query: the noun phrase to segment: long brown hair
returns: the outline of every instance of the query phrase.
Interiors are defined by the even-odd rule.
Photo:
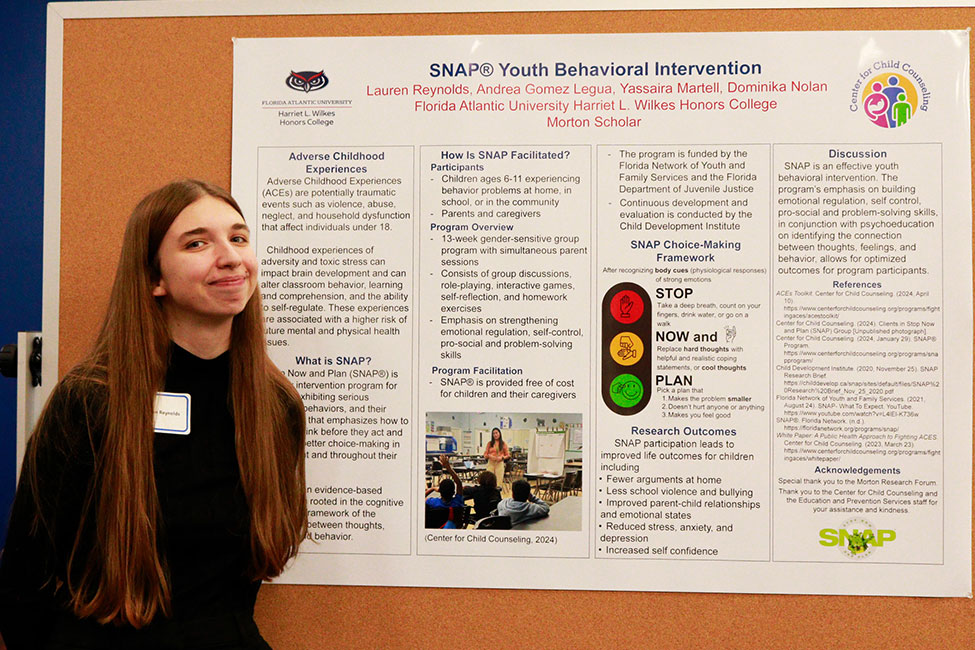
[[[506,443],[504,442],[502,433],[499,427],[493,427],[490,434],[490,439],[487,448],[489,449],[493,448],[497,451],[504,451],[506,447]],[[493,434],[496,430],[499,434],[499,435],[496,441]]]
[[[161,307],[150,291],[159,278],[158,247],[171,224],[183,209],[207,194],[224,201],[241,214],[238,204],[225,190],[198,180],[180,180],[152,192],[137,205],[128,221],[105,319],[91,354],[65,377],[61,387],[64,394],[84,395],[100,388],[108,396],[99,413],[87,412],[87,420],[103,426],[100,442],[93,447],[95,465],[67,566],[67,585],[70,606],[78,617],[141,627],[158,615],[171,613],[171,588],[164,559],[159,552],[160,509],[153,470],[153,409],[155,393],[163,388],[171,344]],[[257,289],[242,312],[233,318],[230,347],[230,408],[234,418],[238,463],[250,513],[250,558],[248,576],[254,579],[270,579],[280,574],[307,533],[304,469],[304,416],[300,395],[267,356],[261,295]],[[50,403],[39,420],[26,458],[35,467],[38,451],[55,422]],[[30,482],[36,503],[46,501],[36,474]],[[39,508],[35,524],[50,528],[43,509]],[[86,398],[86,408],[97,408]],[[84,540],[91,531],[95,539]]]

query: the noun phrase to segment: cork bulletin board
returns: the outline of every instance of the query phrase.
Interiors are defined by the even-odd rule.
[[[138,198],[173,177],[193,176],[230,187],[233,38],[251,37],[360,36],[467,34],[514,34],[967,29],[975,22],[975,8],[901,8],[893,9],[836,9],[595,11],[254,16],[74,17],[63,21],[60,52],[49,46],[49,66],[61,66],[60,120],[48,113],[48,138],[58,138],[56,165],[46,176],[47,211],[60,215],[59,241],[46,234],[45,268],[58,268],[53,280],[45,280],[45,337],[57,347],[50,370],[63,373],[81,358],[94,338],[106,304],[124,222]],[[268,641],[276,648],[403,647],[452,644],[535,647],[634,646],[697,648],[760,647],[820,648],[829,645],[898,648],[975,648],[975,601],[967,599],[569,591],[297,586],[270,585],[262,588],[255,617]],[[503,565],[485,559],[483,571],[504,571]]]

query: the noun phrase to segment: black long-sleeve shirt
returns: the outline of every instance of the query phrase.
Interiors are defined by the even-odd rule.
[[[205,361],[174,345],[164,391],[190,394],[190,432],[186,435],[155,433],[154,470],[161,515],[158,543],[170,577],[173,621],[252,610],[260,584],[245,577],[249,556],[249,511],[241,483],[236,449],[233,417],[229,407],[229,353]],[[83,392],[56,387],[45,415],[51,433],[38,451],[36,466],[25,463],[12,511],[5,550],[0,558],[0,630],[10,650],[40,647],[58,618],[72,615],[65,609],[67,565],[78,529],[104,426],[107,397],[105,386],[93,383]],[[40,506],[54,530],[31,530],[34,512]],[[94,526],[89,524],[81,533],[81,557],[92,549]],[[40,481],[43,503],[35,503],[27,484],[32,475]]]

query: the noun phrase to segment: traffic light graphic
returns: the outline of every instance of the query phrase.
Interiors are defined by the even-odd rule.
[[[650,297],[642,287],[634,283],[624,282],[613,286],[604,296],[602,306],[602,393],[604,404],[614,412],[621,415],[633,415],[643,410],[649,401],[651,394],[651,356],[646,348],[652,339],[651,306]]]

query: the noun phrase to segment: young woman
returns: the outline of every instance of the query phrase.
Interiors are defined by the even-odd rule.
[[[497,485],[502,485],[504,477],[505,461],[510,458],[510,453],[507,445],[503,440],[500,428],[494,427],[491,432],[491,439],[487,445],[484,452],[484,456],[487,460],[487,470],[495,474]]]
[[[0,629],[9,648],[267,648],[251,617],[260,581],[279,575],[306,535],[307,519],[304,491],[304,417],[300,396],[266,355],[255,254],[239,206],[225,191],[197,180],[173,182],[142,199],[128,222],[106,316],[92,353],[56,386],[29,442],[0,567]]]

